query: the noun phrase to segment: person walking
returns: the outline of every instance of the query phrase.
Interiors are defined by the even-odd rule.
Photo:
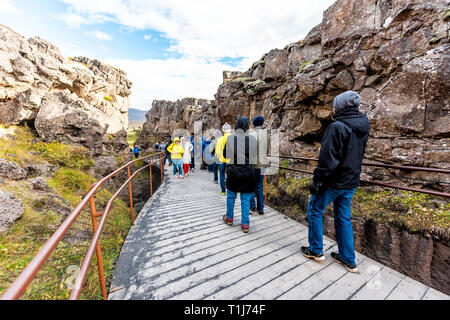
[[[133,153],[135,157],[135,158],[139,158],[140,150],[138,146],[134,145],[133,146]]]
[[[212,162],[211,167],[211,171],[213,172],[214,176],[213,182],[216,184],[218,184],[218,168],[217,159],[215,155],[215,151],[217,143],[215,136],[212,136],[211,138],[211,142],[209,146],[209,150],[211,157]],[[215,135],[221,136],[220,135],[220,131],[218,130],[216,130]]]
[[[167,149],[168,151],[171,155],[171,160],[173,164],[173,172],[175,177],[178,178],[183,178],[182,167],[182,159],[184,151],[182,144],[181,145],[180,140],[177,136],[174,140],[174,142]]]
[[[332,252],[331,257],[337,262],[343,265],[349,272],[358,272],[355,260],[354,242],[351,218],[351,207],[352,197],[359,183],[362,162],[369,133],[370,125],[368,118],[358,110],[360,103],[360,97],[355,91],[347,91],[337,96],[333,102],[335,122],[330,125],[325,131],[321,146],[318,164],[314,171],[313,182],[308,186],[311,193],[307,211],[307,217],[309,225],[309,247],[301,247],[301,251],[304,256],[319,261],[324,260],[323,251],[323,213],[328,205],[333,201],[333,210],[338,252]]]
[[[160,152],[161,152],[165,154],[164,161],[164,166],[166,165],[167,159],[167,155],[166,150],[167,144],[164,143],[166,142],[162,142],[159,144],[159,148]]]
[[[191,143],[193,147],[193,152],[191,153],[191,157],[190,170],[193,172],[195,172],[195,148],[196,144],[195,143],[194,138],[192,135],[190,138]]]
[[[248,133],[249,125],[249,119],[246,117],[241,117],[236,121],[235,133],[228,137],[223,153],[229,161],[226,166],[227,174],[226,189],[227,187],[227,209],[226,214],[222,217],[227,225],[232,226],[233,222],[235,201],[237,197],[237,193],[240,193],[241,205],[241,227],[244,233],[248,233],[250,221],[249,219],[250,203],[251,196],[256,186],[254,163],[256,163],[256,138]]]
[[[166,146],[164,150],[164,151],[166,155],[166,159],[168,160],[169,164],[170,167],[173,163],[172,164],[171,154],[168,149],[169,147],[173,145],[173,143],[170,139],[169,142]]]
[[[221,194],[224,195],[226,194],[226,166],[229,161],[223,156],[223,152],[224,148],[226,145],[227,140],[231,133],[231,126],[227,123],[226,123],[222,126],[222,130],[224,134],[223,136],[219,138],[216,144],[215,153],[219,169],[219,174]]]
[[[184,175],[185,177],[189,175],[189,168],[191,160],[191,154],[193,150],[193,147],[191,143],[183,137],[181,139],[181,143],[182,145],[184,150],[182,159],[183,165],[183,169]]]
[[[255,165],[255,170],[256,188],[254,194],[252,194],[251,202],[250,203],[251,211],[258,211],[259,215],[264,215],[264,177],[265,169],[269,167],[268,150],[268,136],[266,131],[262,127],[265,121],[264,117],[259,115],[253,119],[252,124],[253,122],[254,131],[250,134],[255,137],[257,145],[257,162]]]

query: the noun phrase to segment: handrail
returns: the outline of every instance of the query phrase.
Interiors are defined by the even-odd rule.
[[[399,186],[385,183],[381,182],[362,179],[360,179],[360,183],[361,182],[378,185],[390,188],[410,191],[439,196],[446,197],[450,198],[450,193],[441,192],[432,190],[424,189],[420,189],[408,187]],[[313,172],[297,169],[279,166],[279,169],[283,169],[285,170],[299,172],[313,175],[314,173]]]
[[[380,163],[371,163],[363,162],[362,165],[365,166],[381,167],[388,168],[399,169],[403,170],[424,171],[430,172],[445,173],[450,174],[450,169],[436,168],[423,167],[411,166],[393,165]],[[310,161],[318,161],[318,159],[314,158],[299,157],[287,156],[270,156],[273,157],[277,157],[287,159],[299,160]]]
[[[109,201],[98,227],[94,225],[95,233],[88,251],[89,254],[91,248],[97,246],[98,240],[104,224],[105,220],[114,200],[127,184],[135,177],[137,173],[154,163],[161,160],[161,177],[163,177],[162,171],[164,166],[163,161],[166,156],[162,153],[157,153],[138,158],[129,162],[92,185],[87,193],[78,205],[69,215],[47,241],[31,261],[14,281],[2,296],[0,300],[15,300],[20,298],[24,293],[36,275],[79,215],[93,197],[98,189],[108,180],[115,176],[123,170],[127,169],[136,162],[149,158],[150,160],[148,165],[136,171],[119,189]],[[159,155],[160,159],[152,162],[151,157]],[[93,256],[86,260],[86,255],[82,265],[85,266],[85,262],[89,259],[89,265]],[[102,288],[103,299],[105,297],[105,288]],[[70,297],[74,297],[73,289]],[[77,293],[77,299],[81,292]],[[93,213],[91,206],[91,215]],[[80,271],[79,275],[83,275]],[[131,184],[129,186],[131,191]],[[132,202],[130,206],[132,209]],[[79,280],[77,283],[80,284]]]

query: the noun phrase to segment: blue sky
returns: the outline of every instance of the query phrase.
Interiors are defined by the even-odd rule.
[[[133,83],[131,99],[131,107],[148,110],[153,99],[174,100],[189,96],[211,99],[222,81],[222,70],[245,70],[265,53],[274,48],[282,48],[288,44],[302,39],[312,27],[321,22],[322,12],[334,2],[333,0],[316,0],[312,3],[308,0],[279,0],[275,2],[271,0],[198,0],[192,1],[178,0],[0,0],[0,23],[8,26],[27,37],[39,36],[57,45],[66,57],[82,55],[99,59],[125,70]]]

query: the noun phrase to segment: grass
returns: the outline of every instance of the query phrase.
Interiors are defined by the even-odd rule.
[[[49,209],[41,193],[34,191],[27,180],[13,181],[5,179],[1,189],[14,195],[24,205],[24,215],[13,223],[7,233],[0,233],[0,296],[10,284],[30,261],[66,217]],[[90,187],[97,180],[88,172],[94,163],[85,148],[55,143],[38,142],[28,127],[14,127],[14,135],[8,139],[0,139],[0,157],[24,165],[39,163],[50,163],[59,166],[53,176],[46,179],[53,192],[66,200],[73,209],[79,203]],[[78,217],[67,234],[60,243],[36,277],[24,296],[24,299],[67,299],[70,291],[69,286],[77,269],[81,262],[90,243],[92,235],[92,223],[88,207]],[[107,220],[100,240],[106,279],[108,287],[124,240],[131,225],[130,209],[122,200],[116,199]],[[82,292],[82,299],[101,299],[95,256],[90,267],[85,286]],[[97,210],[101,212],[112,194],[110,190],[105,189],[96,195]]]

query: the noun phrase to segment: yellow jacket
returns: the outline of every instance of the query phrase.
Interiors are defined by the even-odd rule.
[[[171,159],[181,159],[183,155],[184,151],[184,149],[181,143],[178,143],[177,145],[174,143],[172,143],[167,149],[168,152],[171,153]]]
[[[232,135],[230,134],[232,133],[224,133],[224,135],[220,138],[218,140],[216,145],[215,152],[216,159],[217,159],[222,163],[229,163],[230,160],[227,160],[223,155],[223,151],[225,147],[228,136]]]

